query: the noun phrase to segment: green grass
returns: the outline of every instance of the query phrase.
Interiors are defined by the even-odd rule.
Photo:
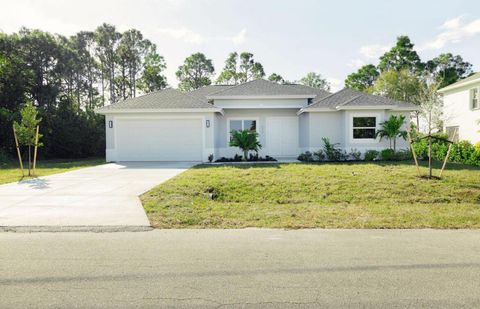
[[[44,176],[73,170],[85,167],[93,166],[105,163],[104,159],[94,158],[96,159],[90,159],[50,160],[41,161],[37,162],[36,171],[36,176]],[[27,176],[23,177],[19,166],[18,162],[9,162],[7,163],[0,163],[0,184],[18,181],[33,178]],[[25,175],[28,175],[27,167],[24,162]]]
[[[449,164],[442,180],[418,179],[415,166],[409,162],[393,163],[373,163],[291,164],[200,166],[189,170],[147,192],[141,197],[144,207],[152,225],[158,228],[233,228],[256,227],[289,228],[480,228],[480,169],[461,165]],[[212,201],[208,195],[212,191],[217,195]],[[422,166],[422,173],[427,173],[427,169]]]

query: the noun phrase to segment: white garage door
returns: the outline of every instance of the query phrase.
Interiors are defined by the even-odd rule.
[[[299,145],[298,117],[274,117],[266,119],[266,146],[269,155],[281,157],[292,157],[298,155]]]
[[[202,161],[202,150],[203,146],[202,135],[202,121],[199,119],[117,119],[115,134],[117,156],[119,161]]]

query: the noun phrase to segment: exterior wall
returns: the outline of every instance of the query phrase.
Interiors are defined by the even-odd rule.
[[[242,155],[241,151],[237,148],[228,146],[229,133],[228,130],[228,122],[230,118],[247,119],[257,120],[257,131],[259,134],[259,140],[262,146],[262,150],[258,153],[262,156],[270,155],[266,138],[266,121],[268,117],[298,117],[297,114],[298,109],[224,109],[224,115],[218,115],[216,121],[215,147],[216,149],[216,158],[223,157],[231,157],[237,154]]]
[[[301,149],[302,152],[309,150],[310,140],[310,113],[303,113],[299,115],[299,145]]]
[[[130,113],[126,114],[124,113],[110,114],[106,115],[106,161],[108,162],[117,161],[117,155],[115,142],[116,138],[116,122],[120,119],[157,119],[160,121],[163,119],[201,119],[203,128],[202,136],[203,140],[203,144],[202,157],[203,161],[208,161],[208,156],[215,153],[214,144],[215,136],[214,138],[215,126],[215,116],[213,112],[209,112],[207,113]],[[109,129],[109,121],[112,121],[113,127]],[[206,127],[207,119],[210,123],[210,127]],[[168,132],[174,136],[175,132]]]
[[[356,111],[344,110],[346,111],[328,112],[311,112],[309,122],[310,132],[309,141],[310,145],[308,150],[313,152],[323,148],[323,144],[322,137],[327,137],[333,143],[338,143],[341,148],[348,152],[354,149],[364,152],[371,149],[378,150],[382,150],[389,147],[389,142],[385,138],[381,141],[378,139],[366,140],[357,140],[353,139],[353,117],[360,116],[365,116],[376,117],[377,131],[380,127],[380,123],[388,119],[392,115],[399,115],[403,114],[406,118],[404,130],[406,130],[410,121],[410,112],[402,112],[379,110],[360,110]],[[408,149],[408,142],[400,138],[396,140],[397,150],[404,149]]]
[[[452,90],[444,94],[444,127],[455,126],[459,127],[458,135],[460,140],[467,140],[473,143],[480,142],[480,124],[476,123],[480,120],[480,109],[473,110],[471,104],[470,89],[476,88],[480,88],[480,81],[476,84],[462,87],[458,89]]]
[[[247,109],[257,109],[276,108],[274,109],[283,108],[296,108],[300,109],[308,105],[308,99],[215,99],[213,104],[217,107],[224,108]]]

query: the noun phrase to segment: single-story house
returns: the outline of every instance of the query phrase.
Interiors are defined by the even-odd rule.
[[[363,152],[369,149],[381,150],[388,147],[388,141],[378,139],[375,134],[381,123],[391,115],[405,115],[408,123],[410,119],[410,113],[417,108],[413,104],[400,102],[350,89],[346,89],[333,93],[297,84],[280,84],[260,79],[237,85],[212,85],[188,92],[182,92],[175,89],[167,89],[126,100],[100,108],[97,112],[106,116],[106,161],[207,161],[210,154],[216,159],[222,157],[231,157],[240,152],[237,148],[229,146],[230,131],[248,129],[258,131],[261,147],[260,156],[268,155],[278,159],[293,158],[306,151],[315,151],[323,147],[322,137],[329,138],[332,143],[336,143],[348,152],[353,148]],[[398,141],[398,148],[408,147],[406,141]]]
[[[443,95],[444,117],[444,124],[445,130],[453,140],[467,140],[473,143],[480,142],[480,71],[468,77],[437,91]]]

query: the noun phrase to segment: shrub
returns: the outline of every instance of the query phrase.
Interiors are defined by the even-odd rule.
[[[214,157],[213,153],[212,155],[211,153],[208,157],[208,161],[211,163],[213,161]]]
[[[307,151],[304,153],[300,154],[297,158],[299,161],[306,162],[312,162],[314,161],[313,154],[311,152]]]
[[[375,150],[367,150],[364,155],[364,160],[367,161],[373,161],[377,159],[379,155],[379,152]]]
[[[325,153],[321,150],[319,150],[313,153],[313,159],[316,161],[324,161],[326,157]]]
[[[406,150],[401,150],[397,152],[394,154],[394,158],[397,160],[405,161],[406,160],[410,160],[414,157],[413,156],[410,150],[404,149]]]
[[[356,149],[351,149],[350,154],[349,152],[348,156],[350,159],[358,161],[361,160],[361,152]]]
[[[415,150],[417,157],[421,160],[428,160],[428,149],[429,143],[428,138],[423,138],[426,136],[419,133],[416,137],[416,141],[414,142],[413,147]],[[443,161],[448,149],[448,143],[444,141],[433,138],[432,141],[432,159],[442,161]],[[435,133],[437,134],[432,134],[432,136],[443,139],[448,139],[448,135],[443,133]]]
[[[330,161],[338,161],[345,160],[346,156],[345,152],[341,150],[338,146],[340,144],[336,143],[331,143],[329,139],[324,137],[322,140],[324,144],[323,149],[327,159]]]
[[[480,165],[480,162],[476,153],[478,150],[468,141],[461,141],[453,145],[450,156],[450,160],[453,162],[476,165]]]
[[[258,152],[258,150],[262,148],[261,144],[258,140],[258,133],[254,131],[246,130],[240,131],[231,131],[232,138],[229,144],[231,146],[240,148],[243,152],[243,157],[247,161],[249,151],[253,151]]]
[[[385,149],[380,152],[380,156],[382,160],[388,161],[395,160],[395,153],[393,149],[387,148],[389,149]]]
[[[480,150],[480,141],[475,144],[475,148],[478,150]]]

